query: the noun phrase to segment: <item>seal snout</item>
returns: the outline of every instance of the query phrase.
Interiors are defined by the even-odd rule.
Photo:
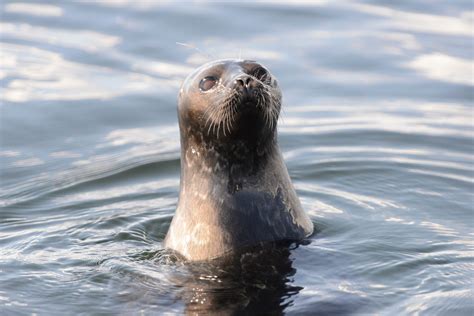
[[[252,76],[245,74],[237,77],[234,82],[236,86],[236,87],[243,88],[248,88],[251,84],[253,80]]]
[[[238,76],[234,81],[234,89],[238,91],[241,95],[242,99],[242,101],[246,102],[254,100],[256,97],[257,91],[259,87],[256,80],[251,76],[246,74],[245,74]]]

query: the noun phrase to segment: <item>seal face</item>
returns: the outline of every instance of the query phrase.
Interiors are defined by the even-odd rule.
[[[262,242],[285,240],[299,240],[311,234],[313,230],[312,222],[303,210],[293,187],[277,143],[276,126],[281,106],[281,92],[276,80],[266,68],[257,62],[248,60],[218,60],[199,67],[185,79],[180,91],[178,103],[178,113],[181,141],[181,174],[179,202],[164,243],[167,248],[173,249],[192,261],[213,259],[246,246],[256,245]]]

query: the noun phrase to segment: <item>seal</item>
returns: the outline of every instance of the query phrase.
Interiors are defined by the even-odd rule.
[[[277,141],[277,123],[281,107],[282,95],[276,79],[263,65],[251,60],[218,60],[203,65],[190,74],[182,84],[178,99],[178,114],[181,144],[181,167],[180,190],[177,208],[164,242],[165,247],[174,250],[190,261],[197,261],[214,259],[244,248],[275,241],[298,241],[313,233],[313,224],[303,209],[292,184]]]

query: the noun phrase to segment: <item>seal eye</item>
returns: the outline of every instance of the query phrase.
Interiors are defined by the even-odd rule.
[[[199,84],[199,87],[201,91],[207,91],[214,87],[217,82],[218,79],[216,77],[212,76],[207,76],[202,79]]]
[[[259,80],[263,82],[264,82],[268,81],[269,77],[269,72],[268,74],[267,70],[262,67],[257,67],[252,73],[253,76]]]

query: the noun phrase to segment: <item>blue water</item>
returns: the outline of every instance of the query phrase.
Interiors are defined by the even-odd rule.
[[[323,1],[280,3],[190,3],[122,0],[104,1],[2,2],[0,32],[1,65],[0,150],[0,315],[155,314],[169,313],[331,315],[364,314],[395,315],[474,315],[473,290],[473,135],[473,13],[471,1]],[[279,126],[279,141],[292,179],[305,209],[314,223],[316,232],[305,244],[292,247],[285,270],[278,279],[249,285],[243,281],[215,275],[212,267],[207,274],[179,263],[163,259],[162,243],[177,203],[179,179],[179,132],[177,127],[176,102],[180,83],[193,68],[214,58],[240,58],[255,59],[267,66],[278,79],[285,99]]]

